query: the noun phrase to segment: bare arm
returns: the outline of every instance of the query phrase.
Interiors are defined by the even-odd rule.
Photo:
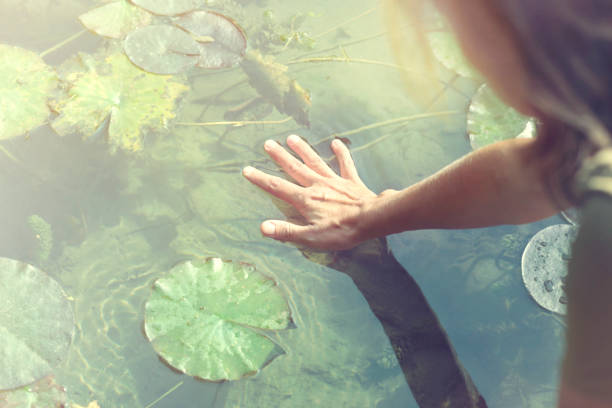
[[[294,206],[303,216],[306,221],[303,226],[279,220],[265,221],[261,227],[263,235],[276,239],[324,249],[346,249],[372,238],[408,230],[442,228],[468,228],[529,222],[552,215],[558,210],[550,199],[544,186],[542,168],[533,151],[533,139],[512,139],[473,152],[430,177],[401,191],[386,191],[378,196],[369,190],[359,178],[347,147],[337,139],[331,145],[339,161],[341,175],[334,173],[310,147],[297,136],[289,136],[287,143],[303,161],[298,160],[275,142],[267,142],[265,146],[267,152],[298,184],[249,168],[244,169],[245,177],[258,186]]]

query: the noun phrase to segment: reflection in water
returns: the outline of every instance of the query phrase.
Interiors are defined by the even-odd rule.
[[[381,323],[392,345],[395,354],[415,399],[421,407],[430,407],[485,408],[487,405],[458,359],[447,335],[417,284],[388,249],[385,239],[377,239],[365,243],[349,251],[341,251],[328,258],[328,266],[348,275],[356,285]]]

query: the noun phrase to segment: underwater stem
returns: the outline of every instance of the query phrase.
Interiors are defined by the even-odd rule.
[[[254,125],[277,124],[282,124],[287,122],[291,120],[291,116],[281,120],[254,121],[229,121],[207,122],[178,122],[174,124],[184,126],[209,126],[228,125],[235,126]]]
[[[64,40],[39,54],[40,57],[43,58],[47,55],[53,52],[67,44],[76,39],[86,32],[87,32],[87,29],[83,29],[82,31],[76,33]]]
[[[183,385],[184,381],[181,381],[178,383],[169,390],[162,395],[154,401],[147,405],[145,408],[150,408],[157,404],[159,402],[173,392],[182,385]]]
[[[363,12],[358,15],[351,18],[328,29],[312,37],[313,39],[317,39],[333,31],[358,19],[372,13],[373,12],[378,8],[374,7]]]
[[[455,110],[450,110],[448,111],[428,112],[386,120],[367,125],[351,130],[339,133],[335,133],[314,143],[316,145],[326,141],[359,133],[365,131],[394,124],[429,118],[461,114],[462,112]],[[381,141],[390,136],[391,135],[383,135],[383,136],[355,149],[350,150],[353,152],[365,149]]]

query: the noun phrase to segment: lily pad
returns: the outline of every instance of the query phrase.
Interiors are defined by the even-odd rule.
[[[49,116],[50,112],[47,103],[49,93],[57,86],[57,74],[34,52],[17,47],[0,44],[0,140],[7,139],[20,135],[44,123]]]
[[[159,356],[177,370],[199,378],[212,381],[235,380],[253,374],[283,352],[281,348],[262,333],[266,331],[287,329],[291,324],[291,314],[287,303],[274,280],[259,273],[250,265],[213,258],[208,260],[190,261],[182,263],[173,268],[167,276],[156,281],[145,311],[145,332]]]
[[[99,35],[111,38],[121,38],[136,28],[145,25],[149,24],[152,18],[151,14],[139,7],[134,6],[128,0],[118,0],[104,5],[91,10],[77,17],[85,27]]]
[[[5,408],[64,408],[66,403],[66,392],[65,388],[57,384],[51,375],[40,380],[35,383],[15,390],[0,392],[0,407]]]
[[[467,129],[471,145],[474,150],[496,142],[517,137],[535,137],[535,127],[531,119],[522,115],[512,108],[502,102],[488,85],[484,84],[478,90],[473,97],[469,109],[467,116]]]
[[[571,246],[576,236],[578,228],[572,225],[560,224],[550,226],[538,232],[527,245],[522,255],[522,271],[523,281],[529,293],[538,304],[548,310],[560,314],[566,314],[567,298],[565,292],[565,278],[568,272],[567,264],[571,256]]]
[[[176,19],[173,23],[194,35],[199,44],[201,55],[198,64],[200,67],[213,69],[217,68],[230,67],[240,62],[244,56],[246,48],[246,38],[242,29],[233,21],[227,17],[211,11],[198,10]]]
[[[0,362],[0,389],[12,389],[29,384],[46,376],[63,360],[71,344],[74,326],[74,318],[72,306],[59,283],[40,270],[28,264],[7,258],[0,258]]]
[[[296,80],[292,79],[287,75],[288,67],[275,61],[272,56],[264,56],[259,52],[254,50],[247,53],[245,58],[240,65],[248,78],[250,85],[265,99],[274,105],[279,112],[292,116],[296,122],[307,127],[310,127],[309,116],[309,110],[311,105],[310,96],[308,92],[298,84]]]
[[[170,16],[187,13],[197,9],[206,1],[204,0],[131,0],[134,4],[143,8],[157,15],[165,15]]]
[[[433,31],[427,35],[430,46],[435,57],[444,67],[456,73],[461,76],[471,78],[480,81],[482,80],[482,76],[470,63],[465,56],[454,34],[450,31]]]
[[[127,55],[134,64],[149,72],[160,74],[171,74],[183,72],[195,66],[200,58],[200,47],[194,38],[184,31],[174,26],[161,24],[143,27],[134,31],[127,36],[124,42],[124,49]]]
[[[165,129],[169,120],[175,117],[175,107],[177,98],[189,89],[185,85],[176,81],[172,77],[147,73],[134,66],[121,52],[99,60],[87,54],[80,54],[80,65],[84,70],[68,74],[65,79],[68,89],[63,99],[56,103],[56,109],[60,114],[51,125],[60,136],[81,131],[85,139],[94,134],[106,118],[110,115],[108,130],[108,141],[113,148],[135,151],[142,149],[144,129],[160,130]]]

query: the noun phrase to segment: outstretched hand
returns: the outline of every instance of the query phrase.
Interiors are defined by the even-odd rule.
[[[337,158],[341,175],[336,174],[325,162],[306,142],[296,135],[292,135],[287,138],[287,144],[302,160],[301,162],[276,142],[269,140],[265,142],[264,148],[271,157],[296,183],[263,172],[252,167],[243,168],[243,175],[252,183],[293,206],[304,218],[306,222],[302,225],[280,220],[266,220],[261,225],[262,235],[278,240],[291,242],[309,247],[330,250],[348,249],[371,237],[365,231],[364,214],[368,204],[378,196],[366,187],[359,177],[356,168],[346,145],[337,139],[332,141],[331,147]]]

